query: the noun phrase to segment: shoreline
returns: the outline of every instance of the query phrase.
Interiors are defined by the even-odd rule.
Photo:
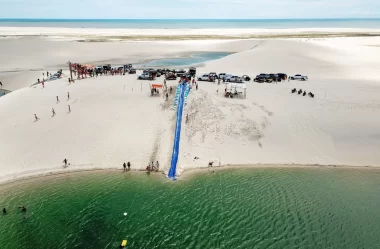
[[[31,29],[27,27],[0,27],[0,39],[11,39],[34,38],[61,41],[94,42],[153,41],[167,41],[190,40],[220,40],[275,39],[308,38],[322,38],[345,37],[367,37],[380,36],[380,29],[350,28],[289,28],[279,29],[239,28],[217,29],[206,28],[202,29],[188,28],[171,29],[125,28],[89,28],[37,27]]]
[[[340,169],[353,169],[368,170],[372,169],[376,170],[380,170],[380,166],[366,165],[368,166],[346,165],[330,165],[308,164],[262,164],[247,164],[235,165],[229,164],[225,165],[208,167],[209,166],[189,168],[185,169],[178,177],[176,181],[188,180],[190,178],[198,174],[203,174],[212,171],[234,170],[239,169],[290,169],[294,168],[311,169],[333,169],[331,168]],[[12,179],[6,176],[0,178],[0,188],[8,185],[32,181],[32,182],[42,178],[66,175],[80,173],[111,172],[123,172],[123,168],[105,168],[93,167],[95,168],[66,169],[52,171],[46,170],[36,171],[33,173],[22,173],[17,176],[13,176]],[[129,173],[146,173],[145,169],[131,169]],[[165,171],[160,171],[156,172],[152,172],[153,175],[164,175],[167,179]]]

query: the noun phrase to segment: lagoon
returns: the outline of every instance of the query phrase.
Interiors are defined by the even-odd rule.
[[[74,173],[50,176],[12,183],[0,187],[0,207],[8,208],[8,214],[1,217],[0,228],[0,244],[2,249],[46,248],[116,248],[124,238],[128,240],[128,249],[139,248],[378,248],[380,241],[380,169],[301,168],[255,168],[253,169],[234,169],[200,173],[190,176],[185,176],[174,182],[160,175],[133,172],[127,173],[105,171]],[[28,219],[17,209],[18,204],[25,205],[30,215]]]

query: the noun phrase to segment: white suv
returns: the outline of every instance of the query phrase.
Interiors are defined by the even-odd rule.
[[[304,76],[300,74],[295,74],[297,75],[291,76],[288,78],[291,80],[296,80],[307,81],[308,79],[308,77],[306,76]]]
[[[239,76],[231,75],[230,76],[226,76],[225,80],[228,82],[234,82],[241,83],[243,82],[241,78]]]
[[[144,73],[139,76],[138,77],[139,80],[149,80],[151,78],[149,73]]]
[[[198,77],[198,81],[209,81],[209,74],[203,74],[202,76]]]

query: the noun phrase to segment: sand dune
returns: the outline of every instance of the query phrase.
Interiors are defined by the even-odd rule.
[[[339,43],[337,39],[307,40],[291,40],[200,42],[191,47],[188,42],[179,43],[161,42],[132,43],[127,51],[122,50],[126,44],[88,44],[88,48],[81,43],[29,41],[40,49],[34,52],[34,61],[14,59],[10,64],[2,64],[1,69],[24,68],[35,68],[63,64],[71,57],[89,62],[107,60],[116,62],[138,57],[142,59],[193,51],[233,51],[238,53],[208,63],[198,69],[198,73],[214,71],[255,76],[260,73],[283,72],[290,74],[301,73],[309,76],[309,82],[285,82],[274,84],[247,83],[247,98],[223,98],[224,86],[206,82],[199,82],[199,90],[192,89],[183,115],[189,114],[190,121],[183,125],[179,164],[180,172],[187,168],[207,166],[209,161],[214,161],[216,165],[239,164],[302,164],[380,166],[380,132],[380,111],[378,75],[380,48],[373,46],[367,46],[368,42],[351,38],[340,38],[345,42]],[[167,103],[162,97],[149,97],[149,82],[139,82],[134,75],[122,76],[103,76],[96,79],[85,79],[69,85],[66,78],[47,83],[43,90],[40,85],[20,89],[0,98],[0,163],[1,179],[5,180],[27,174],[62,171],[62,159],[67,158],[71,164],[68,170],[79,169],[120,167],[124,161],[132,161],[132,169],[143,169],[152,160],[159,160],[164,169],[168,169],[171,157],[174,127],[173,94]],[[289,93],[292,88],[300,88],[315,93],[315,99]],[[42,51],[41,44],[47,44],[55,52],[48,58],[37,54]],[[15,42],[13,51],[27,41]],[[15,80],[20,86],[28,80],[20,78]],[[38,115],[40,121],[34,122],[34,112]],[[57,115],[52,117],[51,108],[55,108]],[[66,100],[67,92],[71,94],[71,100]],[[56,96],[60,97],[60,103],[56,103]],[[12,53],[8,52],[4,54],[10,58]],[[176,82],[167,82],[175,87]],[[69,103],[72,111],[68,113]]]

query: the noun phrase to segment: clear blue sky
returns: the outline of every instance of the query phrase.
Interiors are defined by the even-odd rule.
[[[0,18],[104,18],[125,19],[142,18],[147,19],[158,18],[169,19],[173,18],[194,19],[211,18],[230,19],[289,18],[380,18],[380,0],[0,0]]]

